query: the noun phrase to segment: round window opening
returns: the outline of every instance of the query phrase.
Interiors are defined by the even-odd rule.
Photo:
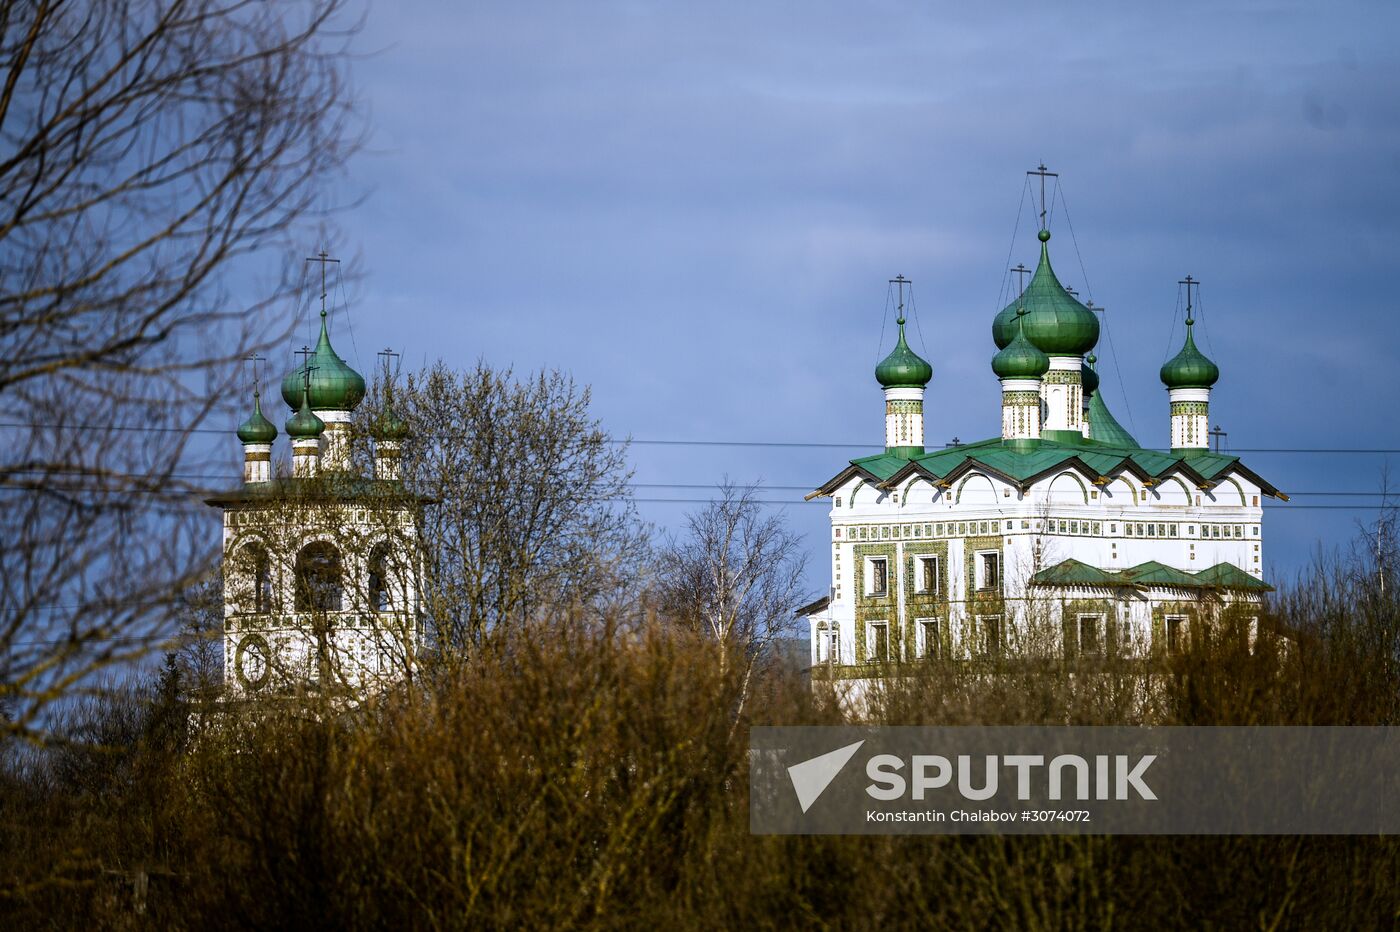
[[[236,653],[235,664],[236,673],[242,685],[251,690],[259,690],[266,684],[270,670],[270,651],[265,638],[255,634],[245,637],[240,643]]]

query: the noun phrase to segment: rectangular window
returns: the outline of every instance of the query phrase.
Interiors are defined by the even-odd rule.
[[[888,624],[884,622],[877,622],[870,625],[871,632],[870,639],[870,661],[881,663],[888,662],[889,652]]]
[[[918,623],[921,642],[921,656],[927,659],[939,659],[942,655],[942,645],[939,632],[939,623],[937,619],[920,619]]]
[[[1099,656],[1102,652],[1100,631],[1102,621],[1099,615],[1080,615],[1078,619],[1078,628],[1079,648],[1081,655],[1092,657]]]
[[[888,594],[888,559],[883,557],[868,559],[868,571],[867,576],[868,590],[867,595],[874,597],[882,597]]]
[[[1186,643],[1188,619],[1184,616],[1167,616],[1165,620],[1167,653],[1172,656],[1182,653],[1186,647]]]
[[[980,575],[979,588],[984,590],[997,589],[1000,584],[1000,554],[996,552],[984,552],[978,554]]]
[[[1179,536],[1179,526],[1175,524],[1171,524],[1169,528],[1170,536],[1174,538]]]
[[[1001,656],[1003,645],[1001,616],[978,616],[978,623],[979,650],[982,656],[988,658],[993,658]]]
[[[939,562],[937,556],[918,557],[918,572],[917,577],[918,591],[930,594],[937,594],[939,590]]]

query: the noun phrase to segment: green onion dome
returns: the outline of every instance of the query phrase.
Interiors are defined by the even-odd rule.
[[[371,424],[371,435],[374,440],[395,441],[403,441],[410,432],[408,424],[398,417],[393,408],[392,391],[386,387],[384,403],[382,408]]]
[[[1091,353],[1087,358],[1087,363],[1081,366],[1081,381],[1083,396],[1086,400],[1098,389],[1100,382],[1095,366],[1098,357]]]
[[[325,424],[311,409],[308,395],[303,388],[300,409],[288,419],[285,425],[288,436],[294,440],[303,439],[315,439],[325,430]]]
[[[931,379],[933,373],[930,364],[911,350],[906,341],[904,332],[905,318],[900,317],[897,322],[899,327],[897,343],[893,351],[875,368],[875,378],[885,388],[924,388]]]
[[[259,393],[255,390],[253,394],[254,405],[253,412],[249,418],[238,427],[236,433],[241,442],[245,444],[269,444],[275,441],[277,434],[277,428],[261,413]]]
[[[322,311],[320,335],[315,351],[304,363],[287,373],[282,382],[281,391],[283,399],[292,410],[297,410],[303,394],[305,370],[311,367],[309,397],[311,410],[351,410],[365,397],[365,379],[347,364],[333,349],[329,340],[325,312]]]
[[[372,426],[372,436],[374,440],[395,441],[402,441],[409,435],[409,426],[391,410],[386,410],[377,418]]]
[[[1189,316],[1186,321],[1186,333],[1184,345],[1180,352],[1161,367],[1160,374],[1161,381],[1168,389],[1179,388],[1211,388],[1219,378],[1219,368],[1199,351],[1194,342],[1192,328],[1194,322]]]
[[[993,323],[993,337],[998,348],[1005,348],[1015,338],[1017,309],[1023,306],[1027,312],[1024,327],[1025,336],[1038,348],[1049,355],[1068,356],[1082,355],[1096,346],[1100,328],[1097,316],[1066,291],[1055,275],[1048,256],[1049,230],[1040,230],[1041,253],[1038,267],[1024,292],[996,316]]]
[[[1016,318],[1015,334],[1012,340],[993,357],[992,368],[995,374],[1002,379],[1039,379],[1048,371],[1050,363],[1048,356],[1029,341],[1024,332],[1025,312]]]

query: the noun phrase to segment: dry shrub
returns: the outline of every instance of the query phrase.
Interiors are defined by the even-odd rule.
[[[722,661],[713,642],[659,622],[563,617],[490,639],[469,662],[353,714],[305,703],[222,710],[196,737],[178,733],[168,689],[154,689],[91,712],[89,741],[42,755],[10,756],[0,797],[0,852],[7,927],[350,928],[698,927],[1219,928],[1362,928],[1393,926],[1400,897],[1400,848],[1383,838],[1002,837],[762,838],[748,832],[746,742],[750,723],[839,723],[841,715],[789,670],[763,666],[737,723],[743,664]],[[1393,617],[1393,606],[1353,614],[1352,640],[1338,646],[1307,617],[1289,622],[1309,632],[1292,651],[1235,656],[1223,640],[1216,657],[1188,655],[1161,675],[1166,697],[1147,711],[1166,720],[1335,721],[1323,676],[1339,676],[1352,721],[1388,721],[1385,638],[1358,629]],[[941,723],[1127,720],[1147,708],[1123,698],[1132,676],[1007,667],[1001,680],[976,671],[887,698],[886,720]]]

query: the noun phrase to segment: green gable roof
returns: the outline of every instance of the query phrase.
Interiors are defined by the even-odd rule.
[[[1133,587],[1137,588],[1162,587],[1189,589],[1226,589],[1256,591],[1272,591],[1272,587],[1231,564],[1221,563],[1196,573],[1180,570],[1155,561],[1150,561],[1131,568],[1118,571],[1103,570],[1075,560],[1069,559],[1037,572],[1029,581],[1034,586]]]
[[[1241,463],[1238,457],[1203,451],[1173,453],[1143,449],[1137,446],[1080,438],[1067,432],[1057,440],[1042,439],[1036,447],[1025,449],[1006,444],[1000,437],[931,451],[907,457],[883,453],[851,460],[849,466],[813,494],[830,494],[854,474],[879,484],[898,482],[914,474],[942,481],[978,466],[1014,484],[1023,486],[1050,472],[1078,466],[1095,477],[1110,477],[1126,470],[1143,479],[1164,478],[1174,472],[1194,481],[1210,482],[1233,470],[1260,486],[1264,493],[1287,501],[1287,497]]]

